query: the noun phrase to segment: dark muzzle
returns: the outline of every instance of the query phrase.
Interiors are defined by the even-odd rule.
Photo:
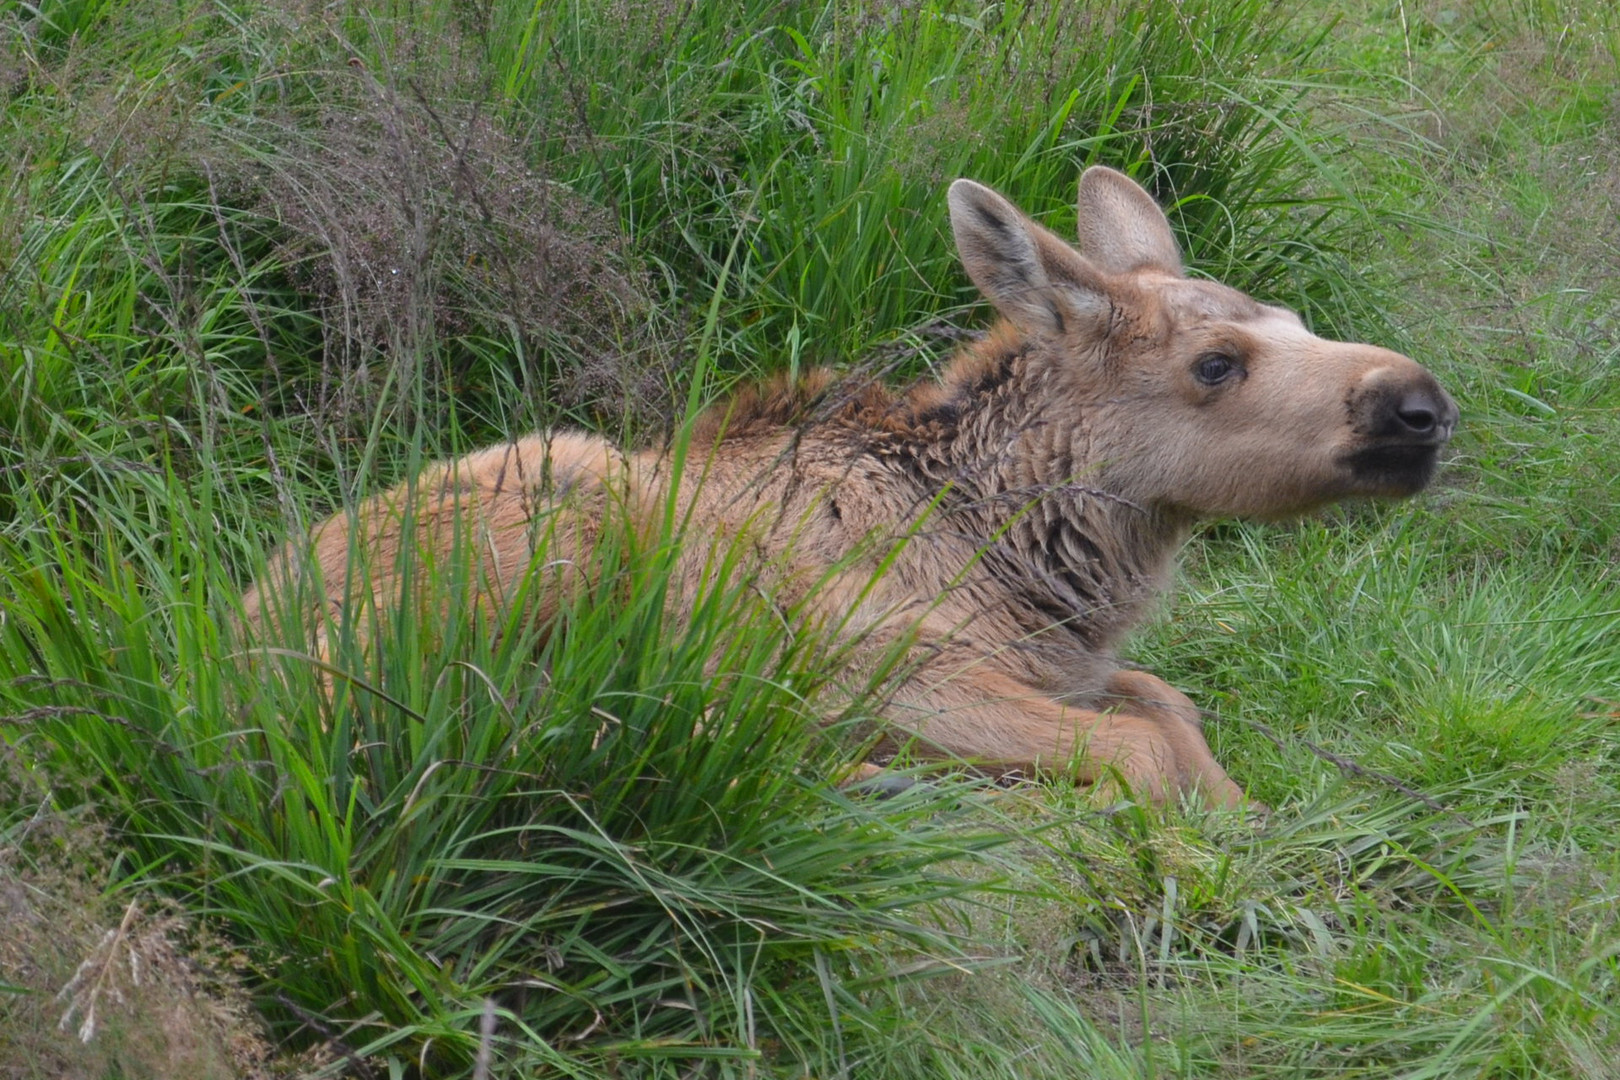
[[[1416,377],[1370,387],[1351,400],[1352,424],[1358,443],[1344,458],[1360,485],[1372,493],[1408,496],[1429,484],[1436,470],[1439,453],[1454,432],[1459,410],[1453,400],[1426,371]]]

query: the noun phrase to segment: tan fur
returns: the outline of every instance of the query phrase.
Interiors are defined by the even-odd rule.
[[[886,706],[889,721],[925,749],[994,771],[1067,771],[1083,783],[1118,778],[1154,801],[1196,791],[1217,804],[1237,805],[1243,794],[1210,755],[1193,703],[1153,675],[1121,667],[1114,650],[1166,586],[1175,553],[1196,521],[1225,515],[1287,516],[1351,495],[1407,496],[1425,485],[1456,420],[1456,407],[1422,367],[1387,349],[1317,339],[1290,313],[1183,273],[1170,227],[1150,197],[1125,176],[1099,167],[1082,176],[1079,204],[1083,250],[1078,252],[984,187],[958,180],[949,193],[953,227],[967,272],[1000,312],[1002,323],[956,358],[942,378],[897,391],[817,373],[800,383],[753,387],[701,417],[676,497],[693,537],[748,540],[785,600],[803,601],[873,653],[911,635],[911,672]],[[428,561],[471,539],[480,606],[498,613],[529,580],[535,619],[549,618],[562,591],[579,582],[610,499],[651,532],[670,492],[670,461],[656,452],[620,453],[592,435],[532,435],[443,466],[314,530],[312,576],[290,548],[244,599],[249,625],[261,625],[267,600],[316,592],[305,610],[316,636],[397,602],[399,554],[408,542]],[[690,596],[708,570],[707,549],[695,542],[677,577]]]

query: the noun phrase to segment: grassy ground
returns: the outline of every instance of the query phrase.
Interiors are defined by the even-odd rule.
[[[1593,1078],[1615,1076],[1620,678],[1620,378],[1620,23],[1596,0],[1511,4],[1016,4],[1003,7],[639,3],[377,7],[0,1],[0,699],[0,1076],[329,1075],[716,1075]],[[543,650],[516,628],[493,644],[471,618],[400,628],[385,658],[340,651],[336,701],[317,692],[326,674],[294,650],[247,664],[231,640],[233,598],[277,539],[440,456],[508,431],[566,421],[641,439],[741,377],[822,362],[922,373],[979,320],[944,231],[943,185],[960,174],[995,184],[1061,231],[1080,165],[1130,167],[1168,203],[1197,269],[1301,309],[1319,329],[1397,346],[1432,367],[1462,403],[1463,423],[1439,489],[1406,506],[1348,506],[1310,523],[1214,526],[1188,549],[1179,590],[1131,653],[1205,705],[1217,757],[1274,812],[1258,827],[1192,811],[1098,813],[1062,789],[999,793],[943,778],[887,805],[847,799],[824,783],[849,744],[810,731],[838,644],[791,635],[748,588],[719,589],[679,628],[661,610],[667,550],[608,545],[602,595],[580,597]]]

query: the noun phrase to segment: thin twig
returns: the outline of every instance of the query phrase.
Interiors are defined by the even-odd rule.
[[[1319,758],[1332,764],[1345,774],[1379,783],[1434,810],[1453,817],[1472,828],[1477,827],[1471,819],[1389,774],[1366,766],[1352,759],[1329,750],[1303,737],[1295,736],[1293,741]],[[1236,717],[1238,721],[1251,727],[1279,748],[1287,751],[1288,745],[1269,725],[1248,717]],[[1199,710],[1204,717],[1219,720],[1230,719],[1206,710]]]
[[[306,1026],[312,1029],[326,1041],[326,1045],[340,1054],[340,1064],[354,1067],[362,1076],[369,1077],[375,1074],[373,1066],[358,1054],[327,1021],[325,1017],[304,1008],[284,993],[278,991],[275,995],[276,1001],[291,1012]]]

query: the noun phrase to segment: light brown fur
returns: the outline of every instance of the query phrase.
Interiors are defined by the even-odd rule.
[[[1115,648],[1166,587],[1175,553],[1197,520],[1233,515],[1284,517],[1351,495],[1407,496],[1428,482],[1457,410],[1429,373],[1405,357],[1374,346],[1328,342],[1308,333],[1294,315],[1214,283],[1185,277],[1167,221],[1144,191],[1123,175],[1098,167],[1081,177],[1079,252],[984,187],[958,180],[949,193],[953,227],[967,272],[1003,316],[993,332],[958,356],[942,378],[897,391],[816,374],[801,383],[755,386],[701,418],[675,499],[695,537],[748,540],[783,596],[834,622],[872,653],[911,634],[909,675],[889,699],[887,719],[926,749],[995,771],[1067,771],[1081,783],[1121,778],[1138,794],[1160,801],[1191,792],[1233,806],[1244,796],[1209,753],[1194,704],[1154,675],[1121,667]],[[560,591],[580,579],[610,500],[651,532],[671,490],[670,460],[655,452],[621,453],[592,435],[530,435],[442,466],[314,530],[312,577],[290,548],[244,599],[249,626],[262,625],[266,603],[317,584],[322,627],[397,603],[399,554],[408,537],[427,560],[470,541],[481,605],[499,611],[532,571],[548,576],[529,589],[536,619],[550,617]],[[690,596],[706,574],[706,546],[694,543],[677,576]],[[350,566],[365,566],[367,582],[351,582]]]

